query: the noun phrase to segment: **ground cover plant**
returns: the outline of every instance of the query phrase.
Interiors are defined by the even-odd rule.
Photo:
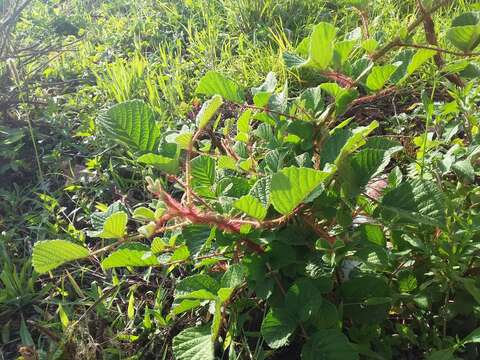
[[[302,0],[132,1],[3,1],[0,34],[1,185],[0,190],[0,354],[3,359],[330,359],[476,359],[480,357],[480,267],[479,106],[480,8],[475,1],[394,1],[352,0],[311,2]]]

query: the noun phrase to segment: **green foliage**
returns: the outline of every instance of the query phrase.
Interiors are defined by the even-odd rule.
[[[468,2],[440,8],[438,2],[351,1],[317,2],[302,0],[257,1],[249,0],[153,2],[124,0],[94,4],[75,0],[52,11],[36,0],[18,22],[11,40],[26,45],[16,56],[0,54],[10,60],[0,66],[0,105],[6,104],[5,123],[0,126],[1,174],[8,174],[0,189],[0,262],[1,353],[13,358],[17,348],[30,350],[36,358],[119,358],[210,359],[277,358],[328,359],[479,358],[480,284],[477,278],[480,225],[478,180],[480,151],[479,88],[477,83],[478,7]],[[35,57],[28,56],[28,47],[46,40],[53,41]],[[429,19],[418,6],[432,12],[438,34],[429,33]],[[55,37],[44,32],[51,24]]]

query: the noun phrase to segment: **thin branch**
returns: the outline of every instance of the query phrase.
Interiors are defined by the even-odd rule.
[[[420,49],[424,49],[433,50],[438,52],[452,55],[462,57],[476,57],[480,56],[480,52],[460,52],[449,50],[434,46],[423,45],[419,44],[414,44],[400,43],[395,46],[398,47],[407,47]]]

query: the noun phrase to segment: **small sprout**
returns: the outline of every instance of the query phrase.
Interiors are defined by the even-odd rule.
[[[149,176],[146,177],[147,187],[148,191],[149,191],[154,194],[158,194],[162,192],[163,191],[160,179],[155,179],[155,181]]]

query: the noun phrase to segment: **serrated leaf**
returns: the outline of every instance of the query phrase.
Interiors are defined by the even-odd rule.
[[[445,222],[445,207],[446,201],[442,192],[433,182],[418,179],[412,181],[404,182],[384,195],[381,204],[384,211],[384,216],[390,219],[407,221],[411,223],[417,223],[435,226],[443,227]]]
[[[267,213],[267,209],[263,207],[260,201],[251,195],[245,195],[239,199],[234,202],[234,207],[242,211],[248,215],[254,218],[259,220],[263,220]]]
[[[159,262],[156,256],[154,256],[150,248],[146,245],[139,243],[130,243],[122,246],[107,257],[103,260],[101,264],[104,269],[107,269],[119,267],[145,267],[149,266],[158,265]]]
[[[389,64],[381,66],[374,66],[368,77],[367,76],[366,84],[369,89],[373,91],[377,91],[383,88],[390,78],[393,75],[397,68],[398,67],[392,64]]]
[[[84,258],[89,256],[89,250],[83,246],[64,240],[49,240],[45,241],[36,242],[33,249],[32,262],[35,271],[41,274],[50,271],[67,262]]]
[[[322,360],[355,360],[359,359],[359,355],[347,338],[341,331],[334,329],[326,329],[324,330],[319,330],[310,337],[302,348],[302,360],[318,360],[320,354]]]
[[[196,117],[197,128],[202,129],[209,123],[213,116],[217,111],[220,107],[222,105],[223,101],[222,97],[218,95],[214,95],[211,99],[207,101],[203,104],[201,109]]]
[[[284,169],[272,176],[271,187],[271,196],[272,204],[278,212],[285,215],[290,213],[314,190],[332,174],[328,172],[324,172],[308,168],[289,167]]]
[[[202,155],[194,158],[191,162],[191,169],[192,181],[195,186],[212,186],[215,181],[215,163],[214,159],[206,155]]]
[[[288,345],[289,340],[296,328],[296,320],[291,316],[287,310],[279,308],[271,308],[261,323],[261,333],[268,346],[275,349]]]
[[[225,99],[237,103],[243,103],[245,100],[245,96],[244,91],[237,83],[215,71],[210,71],[202,77],[200,81],[196,90],[196,93],[205,95],[210,96],[219,95]]]
[[[246,270],[244,266],[239,264],[234,264],[229,266],[228,270],[225,272],[221,279],[221,283],[220,284],[222,288],[229,288],[234,289],[242,284],[244,280],[246,274]]]
[[[263,207],[267,209],[269,207],[270,203],[271,176],[267,176],[257,180],[248,193],[253,196],[260,201]]]
[[[98,118],[98,122],[102,130],[112,139],[125,145],[134,151],[151,151],[156,150],[160,136],[160,131],[156,123],[153,111],[147,104],[140,100],[131,100],[114,106]]]
[[[201,290],[206,291],[212,294],[216,294],[219,289],[219,283],[213,278],[207,275],[203,274],[196,274],[183,279],[178,282],[175,288],[175,298],[188,296],[190,294]]]
[[[101,233],[105,220],[111,215],[117,212],[122,211],[126,211],[125,207],[120,201],[116,201],[108,207],[106,211],[102,212],[96,212],[91,215],[90,219],[92,226],[96,231],[89,231],[89,236],[96,236]]]
[[[210,226],[204,225],[190,225],[182,228],[182,235],[189,250],[189,253],[193,256],[197,256],[202,250],[205,245],[209,240],[212,234],[212,230]]]
[[[128,221],[128,217],[126,213],[122,211],[115,213],[111,215],[105,220],[102,231],[94,236],[106,239],[117,239],[122,238],[125,234],[126,226]]]
[[[320,309],[322,301],[321,293],[315,284],[315,281],[307,278],[298,278],[288,290],[285,299],[285,306],[298,320],[303,322],[306,321],[315,313]]]
[[[215,358],[210,326],[204,326],[189,328],[184,330],[174,337],[172,349],[176,360],[214,360]]]

